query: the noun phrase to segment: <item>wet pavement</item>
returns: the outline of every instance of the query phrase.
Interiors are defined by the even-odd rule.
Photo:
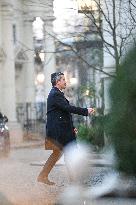
[[[12,150],[10,155],[9,158],[5,159],[0,159],[0,205],[6,205],[10,204],[17,205],[37,205],[52,204],[56,201],[56,197],[61,189],[59,186],[48,186],[37,182],[36,179],[42,167],[40,166],[33,166],[30,164],[36,161],[46,160],[49,154],[49,152],[43,150],[43,148],[35,148],[27,149],[29,148],[25,149],[20,149]],[[58,184],[59,185],[63,182],[63,178],[66,178],[64,177],[59,177],[61,172],[61,176],[65,176],[65,167],[57,167],[52,171],[51,178],[51,179],[55,181],[59,181]],[[67,183],[66,181],[65,179],[65,183]]]
[[[102,177],[105,172],[105,168],[99,167],[90,167],[90,172],[93,177],[87,178],[87,183],[80,190],[79,186],[76,190],[75,186],[72,191],[73,195],[68,195],[72,192],[66,192],[69,187],[69,183],[68,176],[65,165],[61,161],[55,166],[50,175],[50,179],[55,182],[56,182],[56,186],[51,186],[45,185],[36,181],[37,176],[42,168],[42,162],[46,160],[51,152],[49,151],[45,151],[43,147],[38,147],[36,148],[31,148],[13,149],[10,154],[8,158],[0,158],[0,205],[61,205],[95,205],[132,205],[136,204],[136,200],[134,199],[107,198],[103,199],[96,200],[92,200],[91,197],[85,197],[84,190],[90,189],[91,185],[89,184],[93,184],[95,180],[101,182]],[[97,177],[99,172],[101,173],[99,178]],[[66,194],[61,195],[63,194],[65,189]],[[63,198],[60,199],[60,194]]]

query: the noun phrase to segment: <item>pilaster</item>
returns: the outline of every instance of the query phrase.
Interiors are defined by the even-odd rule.
[[[17,123],[16,114],[16,96],[15,77],[15,63],[14,52],[13,33],[13,15],[14,13],[12,5],[9,1],[3,1],[2,5],[1,5],[2,25],[2,46],[3,50],[5,53],[5,58],[2,64],[2,110],[1,110],[3,114],[4,114],[8,117],[9,121],[8,126],[9,126],[10,134],[10,140],[11,144],[17,144],[21,142],[22,142],[22,130],[20,124]]]
[[[4,114],[7,115],[10,121],[15,122],[16,120],[16,105],[15,86],[15,69],[14,54],[13,35],[12,30],[13,10],[12,5],[9,4],[4,2],[1,6],[2,24],[2,46],[4,51],[6,55],[6,58],[2,65],[2,79],[3,77],[2,86],[2,94],[3,98],[2,102],[3,102],[2,106]]]
[[[34,52],[33,35],[33,31],[32,26],[33,18],[27,17],[27,13],[24,17],[24,30],[23,43],[26,48],[26,54],[28,58],[27,62],[26,62],[24,67],[25,71],[25,80],[24,85],[25,83],[25,101],[28,102],[33,103],[35,99],[34,86]]]
[[[47,99],[49,92],[52,86],[50,81],[51,77],[50,78],[51,74],[52,73],[56,71],[55,53],[55,34],[53,32],[53,22],[54,18],[50,18],[49,20],[44,21],[44,26],[45,42],[45,63],[44,67],[45,79],[45,99]]]

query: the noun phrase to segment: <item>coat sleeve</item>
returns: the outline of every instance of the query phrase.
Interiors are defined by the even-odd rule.
[[[87,108],[83,108],[72,106],[69,104],[61,93],[55,93],[54,97],[55,107],[56,107],[66,112],[67,112],[80,115],[87,116],[88,116],[88,110]]]

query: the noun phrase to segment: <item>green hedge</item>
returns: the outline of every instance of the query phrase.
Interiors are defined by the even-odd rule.
[[[116,79],[112,82],[111,87],[109,92],[110,94],[111,102],[110,119],[106,125],[106,129],[108,132],[111,138],[111,140],[115,148],[115,152],[117,157],[117,169],[129,175],[133,175],[136,176],[136,48],[133,48],[125,58],[123,63],[122,64],[118,69],[118,71]]]
[[[88,126],[84,124],[80,124],[78,128],[78,139],[79,139],[86,142],[91,144],[99,148],[103,147],[104,143],[104,134],[103,121],[103,117],[94,117],[91,125],[89,126]]]

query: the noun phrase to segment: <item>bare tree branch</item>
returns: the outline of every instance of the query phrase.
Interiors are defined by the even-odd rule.
[[[115,77],[115,75],[110,74],[106,72],[101,69],[98,68],[94,66],[89,64],[77,51],[76,48],[70,45],[65,43],[60,40],[54,35],[50,33],[46,30],[46,31],[48,34],[49,35],[56,40],[61,44],[64,46],[66,46],[71,49],[72,52],[73,50],[73,54],[74,52],[79,59],[80,59],[86,64],[90,67],[94,69],[95,70],[99,71],[104,74],[110,77]]]

